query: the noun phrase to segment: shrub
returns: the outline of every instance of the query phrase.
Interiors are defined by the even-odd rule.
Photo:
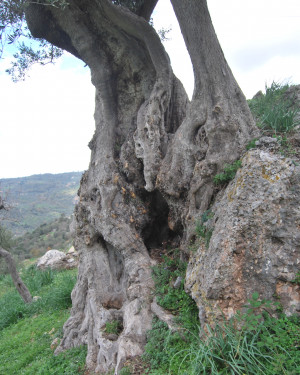
[[[250,141],[249,142],[246,147],[247,150],[251,150],[250,149],[256,148],[256,141],[259,139],[255,138]]]
[[[0,225],[0,246],[7,250],[8,251],[13,247],[15,243],[12,233],[4,227],[5,226]]]
[[[220,185],[224,183],[226,183],[230,181],[234,178],[237,171],[241,166],[242,165],[240,160],[238,160],[231,164],[225,164],[223,172],[215,175],[213,180],[216,185]]]
[[[152,275],[155,285],[155,292],[158,304],[162,307],[170,311],[177,316],[177,322],[182,325],[186,329],[191,330],[195,330],[198,324],[198,310],[194,301],[184,290],[184,282],[187,264],[187,263],[179,259],[179,250],[176,250],[168,256],[164,255],[162,263],[152,268]],[[179,276],[182,280],[180,286],[175,289],[173,285]]]
[[[123,328],[121,322],[118,320],[114,320],[110,322],[108,322],[105,324],[105,328],[104,330],[106,334],[112,334],[119,335],[121,332]]]

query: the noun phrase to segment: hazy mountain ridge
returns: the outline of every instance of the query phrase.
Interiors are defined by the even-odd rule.
[[[72,214],[77,197],[77,192],[82,172],[69,172],[71,173],[49,174],[43,174],[26,177],[4,179],[0,179],[0,189],[3,195],[12,208],[7,215],[7,219],[3,224],[16,235],[19,236],[29,231],[32,231],[42,224],[59,218],[62,213],[68,216]]]

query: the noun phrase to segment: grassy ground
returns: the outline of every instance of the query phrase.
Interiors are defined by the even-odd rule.
[[[185,265],[179,259],[177,250],[164,257],[163,262],[153,269],[153,277],[155,282],[157,301],[161,306],[170,311],[176,316],[177,331],[171,333],[166,324],[154,318],[152,330],[148,332],[148,340],[144,357],[149,366],[145,373],[153,375],[220,375],[296,375],[300,373],[300,317],[286,317],[280,310],[280,303],[276,304],[260,299],[258,293],[254,293],[245,307],[245,312],[237,315],[230,322],[214,321],[214,327],[199,327],[198,312],[194,302],[184,291],[184,286]],[[175,290],[172,286],[178,275],[183,278],[180,287]],[[134,374],[128,366],[128,374]]]
[[[22,277],[33,295],[41,297],[38,301],[26,306],[13,287],[10,276],[0,276],[0,375],[64,375],[83,374],[86,354],[86,347],[75,348],[54,357],[54,347],[50,348],[54,339],[61,339],[63,325],[69,316],[69,311],[71,304],[70,294],[76,280],[76,271],[55,272],[50,270],[45,272],[37,271],[34,266],[30,267],[22,271]]]
[[[153,268],[153,277],[155,282],[157,302],[176,316],[177,330],[171,332],[165,324],[157,319],[153,319],[153,328],[148,333],[148,340],[143,358],[136,358],[126,362],[120,375],[135,375],[139,374],[158,375],[273,375],[296,375],[300,373],[300,319],[295,317],[287,317],[279,311],[276,318],[260,311],[274,311],[279,307],[259,298],[258,294],[254,293],[244,313],[227,322],[216,322],[214,329],[207,326],[205,331],[199,326],[197,309],[193,300],[184,292],[184,280],[186,263],[179,260],[179,250],[171,250],[162,257],[162,262]],[[62,338],[62,328],[69,315],[71,303],[70,294],[76,280],[76,271],[55,272],[50,270],[41,272],[32,265],[21,271],[22,277],[33,295],[42,297],[30,305],[25,305],[15,290],[9,276],[0,276],[0,375],[82,375],[86,374],[85,367],[86,347],[74,348],[54,357],[53,340]],[[183,279],[177,289],[172,286],[179,276]],[[300,283],[298,277],[294,283]]]

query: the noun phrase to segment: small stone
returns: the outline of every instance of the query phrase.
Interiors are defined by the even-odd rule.
[[[57,349],[56,348],[59,344],[60,343],[60,339],[59,338],[55,338],[52,342],[50,346],[51,350]]]
[[[78,265],[78,256],[74,254],[77,252],[69,251],[66,255],[64,252],[57,250],[53,249],[48,251],[38,260],[36,267],[42,270],[48,268],[61,270],[65,269],[69,269],[76,268]]]
[[[182,281],[182,277],[180,276],[179,275],[173,285],[174,289],[178,289],[180,286]]]

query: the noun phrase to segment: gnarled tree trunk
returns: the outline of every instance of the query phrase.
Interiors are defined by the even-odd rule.
[[[35,37],[44,38],[85,61],[91,70],[92,82],[96,89],[95,110],[96,131],[90,145],[92,153],[89,169],[81,178],[80,201],[75,210],[76,226],[76,247],[80,252],[78,281],[72,294],[73,306],[70,318],[64,326],[64,336],[59,350],[86,343],[88,347],[87,366],[99,372],[105,372],[114,368],[117,374],[127,357],[142,354],[147,330],[151,327],[152,313],[151,308],[153,284],[151,277],[151,248],[161,246],[162,242],[180,238],[181,248],[185,248],[193,233],[196,218],[208,207],[213,194],[212,177],[225,163],[235,160],[256,130],[244,97],[234,79],[224,58],[213,29],[205,1],[172,0],[193,65],[195,74],[195,90],[191,104],[183,87],[172,71],[169,59],[155,31],[147,22],[157,1],[148,1],[134,13],[107,0],[69,0],[65,10],[29,3],[26,16],[30,30]],[[118,338],[105,335],[105,323],[118,319],[123,328]]]
[[[6,263],[14,284],[17,290],[25,303],[31,303],[32,301],[32,297],[28,289],[22,280],[17,270],[15,262],[11,254],[7,251],[0,247],[0,257],[3,257]]]

